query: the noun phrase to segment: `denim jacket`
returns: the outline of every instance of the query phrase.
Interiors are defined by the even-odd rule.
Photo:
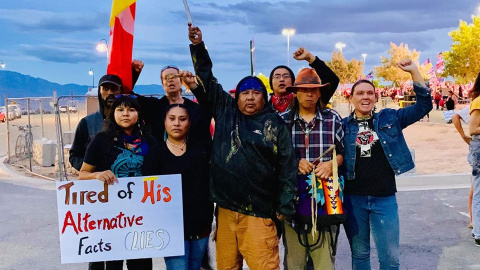
[[[388,161],[397,176],[414,168],[414,163],[402,132],[404,128],[418,121],[433,109],[432,105],[431,90],[414,82],[414,91],[416,94],[416,103],[408,107],[396,110],[387,108],[373,114],[373,125]],[[356,140],[359,127],[358,122],[354,119],[353,113],[348,117],[343,119],[343,126],[345,133],[345,151],[343,172],[348,180],[355,179],[356,144]]]

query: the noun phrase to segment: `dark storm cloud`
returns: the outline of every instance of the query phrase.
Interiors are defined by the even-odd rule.
[[[35,24],[22,24],[21,22],[17,23],[18,27],[22,30],[27,31],[50,31],[60,33],[84,32],[105,28],[106,22],[108,22],[108,18],[109,18],[107,14],[96,14],[96,15],[77,17],[70,17],[66,18],[63,16],[53,16],[49,18],[44,18],[39,21]]]
[[[103,59],[103,57],[98,55],[92,50],[85,50],[81,48],[74,46],[58,44],[59,45],[22,45],[21,50],[24,54],[38,58],[45,61],[53,62],[66,63],[70,63],[75,64],[85,62],[92,63]]]
[[[29,10],[21,9],[16,11],[8,10],[0,10],[0,19],[6,21],[11,25],[20,31],[25,32],[48,32],[63,33],[86,32],[105,28],[108,24],[109,14],[104,12],[98,13],[67,13],[36,10]]]
[[[478,2],[472,0],[458,1],[443,0],[439,1],[420,1],[414,0],[392,1],[382,1],[378,0],[372,1],[327,1],[309,0],[311,1],[287,2],[280,2],[276,3],[252,1],[245,1],[237,4],[223,5],[212,3],[203,5],[212,9],[213,14],[219,13],[228,18],[227,22],[238,21],[244,21],[255,31],[277,34],[285,27],[296,28],[298,33],[321,33],[344,32],[377,33],[386,32],[401,33],[445,28],[458,25],[458,18],[468,19],[471,13],[475,11]],[[221,22],[221,18],[214,16],[201,16],[202,22]]]

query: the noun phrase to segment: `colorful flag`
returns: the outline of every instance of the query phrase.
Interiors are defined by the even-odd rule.
[[[445,69],[444,65],[444,61],[442,52],[440,52],[437,56],[436,67],[437,73],[442,74],[444,73]]]
[[[436,78],[435,70],[432,63],[431,62],[429,58],[427,58],[424,63],[424,64],[427,68],[428,79],[431,80],[432,78]]]
[[[371,72],[367,74],[366,79],[368,80],[372,80],[373,78],[373,73]]]
[[[135,14],[136,6],[136,0],[113,0],[110,21],[110,37],[109,60],[107,70],[107,74],[114,74],[118,76],[122,79],[124,93],[129,93],[133,90],[132,75],[132,66],[131,68],[134,33]]]

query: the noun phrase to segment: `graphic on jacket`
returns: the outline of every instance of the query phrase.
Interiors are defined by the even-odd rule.
[[[111,171],[115,174],[114,175],[120,178],[123,177],[129,177],[142,176],[143,156],[135,154],[129,150],[125,149],[122,149],[122,153],[118,155],[111,167]]]
[[[359,147],[360,151],[360,157],[371,157],[371,151],[372,147],[378,140],[378,136],[376,132],[369,127],[368,121],[363,121],[358,123],[359,127],[359,130],[357,134],[356,143],[357,147]]]
[[[264,136],[264,141],[267,142],[273,141],[273,150],[274,154],[277,154],[277,136],[276,136],[278,128],[277,127],[273,127],[273,124],[271,120],[267,120],[264,124],[264,128],[263,132]]]
[[[231,132],[231,148],[226,160],[227,164],[229,162],[233,155],[237,153],[242,144],[239,136],[238,125],[237,123],[235,130]]]

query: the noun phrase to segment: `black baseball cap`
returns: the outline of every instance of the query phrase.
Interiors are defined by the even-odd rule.
[[[110,83],[115,85],[119,87],[121,87],[123,86],[122,81],[117,75],[109,74],[102,76],[99,81],[98,85],[100,86],[106,83]]]

